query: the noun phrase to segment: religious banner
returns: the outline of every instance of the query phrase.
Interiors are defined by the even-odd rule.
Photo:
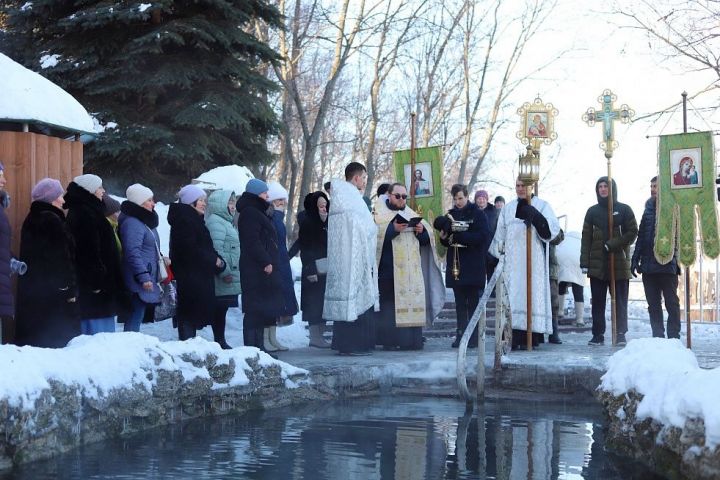
[[[414,205],[408,198],[408,205],[427,221],[431,226],[436,217],[444,214],[443,203],[443,171],[442,146],[415,148],[415,164],[412,170],[410,150],[396,150],[393,154],[395,176],[398,182],[405,185],[410,196],[414,196]],[[445,249],[440,244],[438,239],[438,253],[444,257]]]
[[[677,250],[679,262],[687,267],[696,261],[696,213],[699,221],[703,254],[711,258],[716,258],[720,252],[720,242],[716,209],[714,148],[712,138],[712,131],[669,135],[661,135],[659,145],[658,207],[654,254],[659,263],[665,264],[669,262]]]

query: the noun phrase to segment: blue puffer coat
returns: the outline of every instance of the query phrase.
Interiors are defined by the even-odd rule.
[[[636,268],[639,273],[646,274],[679,274],[680,270],[677,263],[677,255],[674,255],[671,261],[664,265],[660,264],[655,258],[654,253],[656,214],[656,204],[655,199],[651,198],[647,200],[640,224],[636,243],[632,258],[632,266]]]
[[[121,206],[121,213],[118,220],[120,237],[122,246],[122,271],[123,279],[128,290],[138,295],[141,300],[148,304],[156,304],[161,302],[161,291],[158,282],[158,264],[159,256],[158,251],[159,237],[156,229],[159,221],[157,213],[146,209],[130,201],[124,201]],[[153,289],[150,293],[142,287],[143,282],[152,281]]]
[[[232,224],[233,219],[228,209],[228,203],[234,192],[227,190],[219,190],[214,192],[209,196],[206,223],[215,249],[226,262],[226,266],[223,271],[215,275],[215,296],[239,295],[241,291],[239,266],[240,258],[240,243],[238,232]],[[228,275],[232,275],[232,282],[227,282],[222,279]]]

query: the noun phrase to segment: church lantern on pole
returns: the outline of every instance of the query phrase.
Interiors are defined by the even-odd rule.
[[[523,144],[527,146],[525,155],[519,157],[519,172],[518,179],[525,185],[527,204],[532,204],[533,187],[538,183],[540,176],[540,149],[543,144],[550,145],[557,137],[554,126],[558,110],[550,103],[544,104],[539,95],[532,103],[528,102],[524,103],[517,111],[521,118],[521,130],[517,132],[516,136]],[[532,351],[532,225],[527,225],[526,230],[526,304],[527,324],[526,347],[528,351]]]

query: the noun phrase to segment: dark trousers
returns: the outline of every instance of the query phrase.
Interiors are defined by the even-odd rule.
[[[6,316],[2,315],[4,316],[0,316],[0,323],[2,343],[6,344],[15,343],[15,318],[12,316]]]
[[[391,348],[395,347],[404,350],[418,350],[423,348],[422,337],[422,327],[396,327],[395,309],[394,280],[379,280],[380,304],[380,311],[376,316],[376,344]]]
[[[593,335],[604,335],[606,328],[605,314],[606,302],[606,298],[610,285],[609,281],[594,278],[590,278],[592,309],[592,321],[593,319],[592,332]],[[617,332],[619,334],[625,334],[627,331],[627,316],[628,298],[629,280],[615,280]]]
[[[339,353],[368,352],[374,349],[375,340],[374,312],[372,306],[354,321],[333,321],[333,348],[337,349]]]
[[[452,288],[455,296],[457,327],[457,333],[458,337],[463,334],[468,324],[478,305],[480,297],[484,291],[483,287],[475,286],[457,286]],[[478,345],[477,332],[477,327],[473,332],[468,345]]]
[[[642,278],[646,299],[648,303],[648,309],[653,337],[658,337],[663,338],[665,333],[661,301],[664,297],[665,306],[668,313],[667,328],[667,334],[668,338],[680,338],[680,310],[679,299],[677,294],[678,284],[678,276],[674,274],[643,274]]]
[[[583,286],[575,283],[569,282],[559,282],[559,295],[566,295],[569,285],[572,289],[573,296],[575,302],[584,303],[584,295]]]
[[[225,342],[226,315],[229,308],[228,306],[215,305],[213,313],[212,321],[211,325],[213,333],[214,340],[219,343]]]

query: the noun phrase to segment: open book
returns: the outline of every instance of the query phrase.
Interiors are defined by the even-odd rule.
[[[393,218],[393,222],[397,221],[398,223],[403,224],[408,224],[408,228],[413,228],[424,219],[418,216],[411,216],[409,212],[402,211],[398,211],[397,215]]]

